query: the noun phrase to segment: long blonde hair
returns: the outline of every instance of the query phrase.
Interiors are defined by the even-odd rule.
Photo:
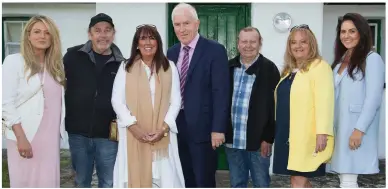
[[[284,56],[285,66],[282,72],[282,77],[286,76],[289,73],[294,69],[299,68],[301,71],[306,72],[313,61],[317,59],[321,59],[321,55],[319,53],[318,44],[315,36],[311,30],[306,28],[294,28],[296,29],[292,29],[288,37],[286,51]],[[296,32],[302,32],[307,36],[309,47],[309,52],[307,60],[303,62],[298,66],[295,58],[292,53],[291,46],[291,41]]]
[[[65,84],[65,75],[63,65],[61,49],[61,45],[59,31],[53,20],[45,16],[39,15],[32,17],[27,23],[23,31],[21,41],[20,51],[25,61],[25,74],[29,69],[30,74],[27,78],[28,81],[30,77],[41,71],[41,67],[36,55],[35,54],[34,49],[31,43],[28,38],[32,28],[37,22],[42,22],[47,27],[51,37],[51,44],[49,48],[45,52],[45,64],[47,71],[51,74],[55,81],[64,86]]]

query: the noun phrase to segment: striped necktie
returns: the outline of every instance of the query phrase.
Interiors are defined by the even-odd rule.
[[[182,101],[182,107],[183,109],[184,99],[184,90],[186,79],[187,73],[189,66],[189,52],[190,48],[189,46],[185,46],[184,48],[183,46],[184,54],[181,66],[180,79],[180,85]]]

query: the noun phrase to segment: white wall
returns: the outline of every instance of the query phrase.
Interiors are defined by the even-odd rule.
[[[164,44],[163,45],[164,52],[166,52],[168,39],[167,26],[168,22],[167,7],[167,3],[96,3],[96,13],[102,12],[107,14],[112,17],[115,27],[117,31],[116,35],[115,44],[119,47],[123,54],[125,58],[129,58],[133,37],[136,31],[136,27],[141,24],[152,24],[156,26]]]
[[[87,35],[87,31],[90,20],[90,18],[99,13],[105,13],[112,17],[114,23],[117,31],[115,42],[121,50],[125,58],[129,57],[132,40],[137,26],[141,24],[152,24],[156,26],[161,36],[165,46],[163,48],[166,53],[168,36],[167,29],[167,3],[3,3],[3,16],[31,16],[37,14],[45,15],[51,17],[55,21],[59,28],[62,41],[62,51],[65,52],[67,48],[84,43],[88,40]],[[143,13],[146,9],[147,14]]]
[[[277,13],[281,12],[285,12],[289,14],[292,18],[292,26],[302,24],[308,24],[311,29],[314,33],[317,39],[320,51],[322,46],[322,42],[323,4],[321,3],[252,3],[252,16],[251,14],[252,22],[252,26],[257,27],[259,30],[263,38],[262,54],[273,61],[277,65],[279,69],[283,69],[284,59],[283,59],[286,46],[287,40],[289,32],[279,33],[273,26],[273,18]]]
[[[95,3],[28,3],[2,3],[2,16],[32,16],[38,14],[44,15],[49,17],[53,19],[57,25],[59,29],[61,38],[62,46],[62,52],[66,52],[66,49],[73,46],[81,44],[86,42],[87,38],[87,31],[90,20],[91,17],[95,15]]]
[[[381,47],[381,55],[385,61],[385,6],[377,5],[325,5],[323,8],[323,25],[324,23],[323,30],[323,56],[330,64],[334,59],[334,44],[336,36],[336,28],[338,20],[338,17],[342,16],[350,12],[358,13],[367,18],[371,18],[380,19],[384,18],[382,21],[382,31],[381,33],[383,37]]]

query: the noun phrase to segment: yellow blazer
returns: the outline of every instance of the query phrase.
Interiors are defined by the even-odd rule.
[[[329,161],[332,155],[334,146],[333,128],[334,110],[334,90],[333,73],[329,64],[323,60],[316,59],[310,66],[307,72],[298,72],[295,77],[291,87],[290,96],[290,113],[289,156],[287,169],[302,172],[309,172],[314,171],[323,163]],[[316,134],[327,134],[328,136],[327,146],[323,152],[314,153],[316,145]],[[275,90],[275,104],[277,99],[277,86]],[[290,74],[288,73],[287,75],[281,78],[280,82]],[[275,110],[275,120],[276,118],[276,108]]]

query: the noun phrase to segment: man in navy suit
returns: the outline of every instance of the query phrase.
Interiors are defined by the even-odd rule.
[[[216,187],[215,180],[215,174],[217,166],[217,155],[215,149],[220,146],[225,142],[224,134],[226,130],[228,116],[229,94],[229,73],[227,52],[224,46],[214,41],[205,38],[199,35],[198,30],[200,22],[195,9],[190,4],[181,3],[176,6],[172,12],[172,20],[175,33],[180,42],[169,48],[167,54],[168,58],[176,63],[180,77],[182,100],[182,106],[176,121],[178,130],[178,141],[179,153],[185,180],[185,185],[190,188],[197,187]]]

